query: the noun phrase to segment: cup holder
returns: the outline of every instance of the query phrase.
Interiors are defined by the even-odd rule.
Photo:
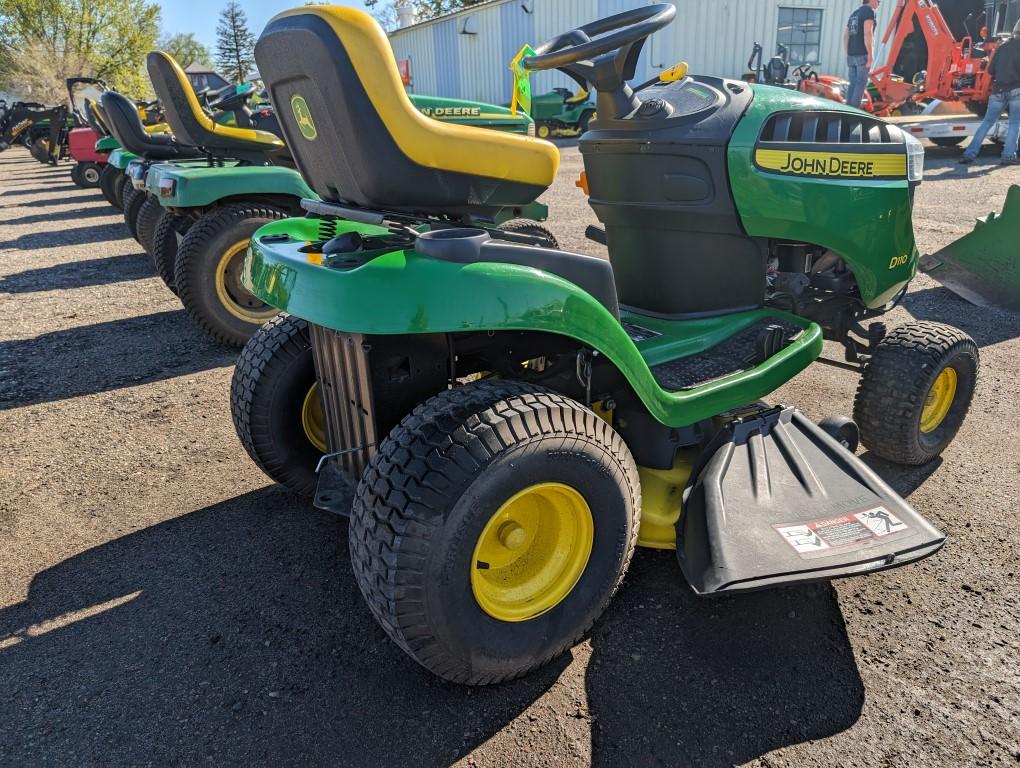
[[[434,230],[420,234],[415,245],[415,250],[422,255],[452,262],[467,263],[479,260],[482,246],[491,239],[489,234],[484,230],[473,228],[449,228]]]

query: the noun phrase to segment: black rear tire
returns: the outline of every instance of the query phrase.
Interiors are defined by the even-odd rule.
[[[528,235],[533,237],[540,238],[544,241],[543,247],[558,249],[559,245],[557,238],[549,229],[530,220],[524,219],[516,219],[504,223],[497,228],[500,230],[506,232]]]
[[[89,162],[75,164],[81,169],[80,174],[83,182],[82,186],[86,188],[98,188],[101,168],[97,163]]]
[[[179,245],[174,272],[176,287],[186,310],[207,335],[221,344],[242,347],[259,327],[274,316],[278,310],[266,305],[239,284],[238,279],[248,241],[257,229],[272,221],[287,217],[283,211],[265,205],[237,203],[210,212],[194,223]]]
[[[137,218],[141,208],[147,198],[146,193],[129,185],[125,191],[123,201],[123,213],[126,226],[131,236],[137,241],[139,241],[137,226]]]
[[[934,137],[929,140],[937,146],[947,148],[952,147],[956,147],[963,143],[965,137]]]
[[[582,115],[578,122],[579,135],[583,134],[587,131],[594,116],[594,111],[589,111],[582,114]]]
[[[861,443],[872,452],[890,461],[908,465],[922,465],[936,458],[955,437],[970,407],[978,377],[979,353],[976,343],[961,330],[944,324],[923,321],[897,327],[877,344],[861,378],[854,403],[854,421],[859,425]],[[952,397],[945,413],[924,429],[924,420],[931,412],[926,407],[937,391],[933,386],[947,368],[952,370],[944,375],[952,380]]]
[[[178,237],[186,234],[192,222],[189,218],[172,214],[164,208],[153,232],[151,253],[156,271],[170,291],[176,295],[178,294],[175,278],[175,264],[179,244]]]
[[[631,452],[610,425],[578,402],[543,388],[512,381],[487,381],[442,392],[417,407],[381,443],[359,483],[353,505],[349,540],[354,574],[369,607],[387,633],[413,659],[439,677],[462,684],[479,685],[511,680],[543,665],[574,645],[601,615],[624,576],[636,545],[640,516],[640,481]],[[540,612],[504,619],[482,606],[475,584],[491,568],[496,579],[522,563],[477,563],[473,554],[496,516],[512,500],[553,483],[582,497],[594,531],[584,568],[563,595]],[[544,504],[540,520],[556,520],[558,509]]]
[[[82,168],[81,164],[77,163],[71,167],[70,176],[73,183],[80,188],[85,188],[86,186],[82,173]]]
[[[105,200],[112,206],[118,210],[123,210],[123,205],[120,196],[120,186],[124,177],[121,171],[112,165],[107,164],[103,168],[100,175],[99,184],[99,188]]]
[[[325,449],[322,445],[316,446],[306,434],[302,421],[302,406],[316,380],[308,322],[282,313],[262,326],[249,340],[241,352],[231,380],[231,412],[236,432],[249,455],[259,468],[272,479],[300,496],[311,497],[315,492],[317,480],[316,466]]]
[[[152,255],[154,230],[163,212],[163,208],[155,197],[147,195],[140,208],[136,220],[136,229],[139,242],[147,254]]]

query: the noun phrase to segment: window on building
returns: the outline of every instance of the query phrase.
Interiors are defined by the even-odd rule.
[[[822,9],[788,8],[780,7],[779,12],[777,43],[787,49],[787,61],[792,65],[820,63],[820,44],[822,20]]]

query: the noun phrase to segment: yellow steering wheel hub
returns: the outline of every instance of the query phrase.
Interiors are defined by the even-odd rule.
[[[920,432],[929,433],[935,430],[943,421],[948,413],[956,395],[958,377],[955,369],[947,367],[936,378],[926,396],[920,420]]]
[[[560,483],[541,483],[522,490],[505,502],[487,522],[476,544],[471,564],[470,581],[475,600],[485,613],[498,620],[516,622],[529,620],[555,607],[573,590],[584,571],[592,550],[594,535],[594,523],[589,505],[576,489]]]
[[[310,388],[304,399],[301,410],[301,419],[304,432],[309,441],[321,452],[325,453],[327,449],[327,442],[324,415],[317,382]]]

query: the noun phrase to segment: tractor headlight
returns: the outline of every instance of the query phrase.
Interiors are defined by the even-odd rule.
[[[917,138],[905,132],[903,134],[907,151],[907,174],[908,182],[915,184],[922,182],[924,167],[925,151],[921,142]]]

